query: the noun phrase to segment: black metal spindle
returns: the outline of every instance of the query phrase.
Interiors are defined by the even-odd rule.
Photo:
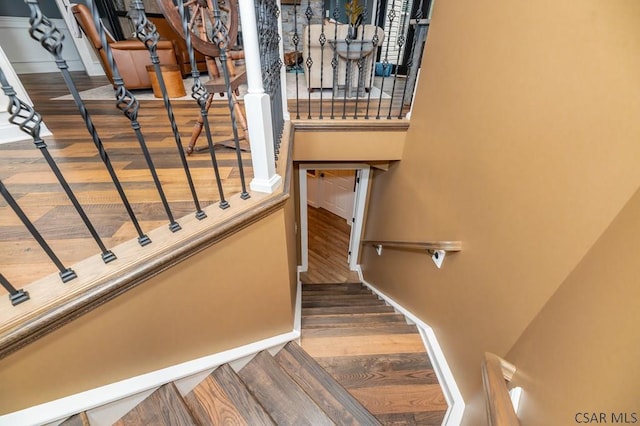
[[[157,50],[157,44],[159,40],[159,34],[154,24],[147,19],[144,7],[142,0],[132,0],[130,7],[129,15],[134,25],[137,38],[144,43],[149,53],[154,70],[163,99],[166,112],[171,126],[178,152],[187,180],[192,197],[196,210],[196,218],[201,220],[207,217],[205,212],[201,208],[188,164],[183,148],[178,128],[160,66],[160,62]]]
[[[409,83],[412,70],[414,65],[413,60],[414,53],[416,49],[418,39],[417,34],[414,33],[411,50],[410,54],[408,55],[407,68],[407,78],[403,92],[402,96],[402,100],[400,105],[400,109],[398,117],[399,119],[403,118],[404,106],[408,88],[409,90]],[[423,0],[421,0],[416,10],[416,13],[414,18],[417,26],[422,18],[423,14],[422,10],[423,8]],[[420,64],[415,64],[416,68]],[[409,102],[413,101],[410,97]],[[409,95],[412,96],[412,93]]]
[[[331,64],[333,72],[333,88],[332,92],[331,105],[331,113],[330,118],[333,119],[335,118],[335,99],[338,92],[339,79],[338,74],[338,67],[337,44],[338,40],[337,31],[338,27],[337,23],[340,17],[340,11],[336,3],[333,13],[333,17],[336,23],[334,26],[334,33],[333,42],[336,43],[333,53]]]
[[[360,38],[360,47],[359,58],[357,62],[358,71],[357,78],[356,96],[354,109],[354,113],[353,118],[356,119],[358,118],[358,106],[360,98],[360,91],[365,90],[366,86],[365,79],[363,74],[364,66],[367,60],[364,54],[365,38],[365,25],[363,25]],[[368,11],[366,7],[365,7],[362,13],[362,21],[367,22],[368,15]]]
[[[60,270],[59,274],[63,282],[67,282],[77,277],[76,273],[70,268],[66,268],[61,261],[55,254],[51,248],[20,207],[13,197],[9,192],[1,180],[0,181],[0,193],[27,229],[56,266]]]
[[[346,119],[347,97],[349,94],[347,93],[351,90],[350,86],[351,82],[352,67],[352,63],[350,59],[346,59],[345,70],[345,81],[343,98],[343,102],[342,119]],[[352,40],[348,32],[344,40],[346,44],[346,58],[350,58],[350,53]]]
[[[381,79],[380,96],[378,104],[376,119],[380,119],[380,115],[382,104],[382,95],[384,92],[384,87],[386,72],[387,68],[391,65],[388,58],[391,37],[388,35],[386,42],[386,47],[384,55],[384,58],[382,62],[383,78]],[[397,0],[392,0],[390,9],[387,14],[387,16],[389,19],[389,28],[392,28],[393,22],[396,16],[395,7],[395,1]]]
[[[280,54],[279,45],[281,38],[278,32],[278,19],[280,12],[277,3],[273,0],[261,0],[255,4],[256,11],[258,32],[259,36],[259,48],[261,60],[262,78],[263,84],[265,91],[269,96],[270,101],[275,158],[278,159],[281,136],[284,128],[283,105],[282,96],[281,73],[283,64]]]
[[[300,40],[298,33],[297,18],[298,11],[297,8],[297,1],[294,1],[294,33],[292,36],[292,40],[294,44],[294,51],[296,55],[295,64],[295,75],[296,85],[295,89],[296,95],[296,119],[300,119],[300,110],[299,103],[300,105],[299,90],[299,73],[297,53],[299,52],[298,48],[298,44]]]
[[[66,61],[62,56],[63,42],[64,36],[47,17],[42,14],[39,5],[39,0],[24,0],[30,10],[30,26],[29,33],[32,38],[37,41],[55,58],[55,62],[58,67],[91,136],[102,160],[119,194],[125,208],[138,234],[138,242],[142,247],[151,241],[143,232],[112,165],[110,160],[89,113],[82,100],[70,74]]]
[[[319,37],[320,49],[320,104],[319,119],[323,119],[323,101],[324,79],[324,55],[325,45],[327,41],[324,31],[325,25],[324,19],[321,19],[321,32]]]
[[[311,20],[313,16],[313,11],[311,7],[311,0],[308,0],[307,5],[305,12],[305,16],[307,20],[307,45],[308,53],[305,64],[306,64],[309,77],[309,80],[311,77],[311,69],[313,65],[313,61],[311,57]],[[308,119],[311,119],[311,94],[312,88],[308,87]]]
[[[364,119],[369,119],[370,118],[369,114],[371,102],[372,89],[374,85],[374,80],[377,57],[378,44],[380,40],[378,33],[378,23],[380,18],[382,5],[381,4],[381,0],[377,0],[376,7],[376,11],[374,23],[375,27],[375,31],[372,40],[373,48],[372,57],[373,64],[369,80],[369,85],[370,89],[367,97],[367,101],[365,114]],[[380,92],[380,98],[382,98],[382,92]]]
[[[2,69],[0,67],[0,83],[5,94],[9,99],[9,105],[7,109],[10,115],[9,122],[18,126],[20,130],[30,135],[33,140],[35,145],[40,151],[52,171],[68,197],[101,251],[102,260],[106,263],[115,260],[116,256],[109,250],[105,246],[95,228],[89,219],[63,175],[48,150],[46,144],[40,135],[42,120],[41,116],[29,105],[17,98],[17,95],[14,89],[9,83]]]
[[[5,288],[5,289],[9,294],[9,298],[13,306],[15,306],[26,301],[30,299],[29,293],[21,289],[17,289],[6,279],[2,273],[0,273],[0,285]]]
[[[230,81],[229,70],[227,64],[227,49],[230,43],[228,32],[221,18],[220,7],[217,1],[213,1],[214,13],[214,20],[213,27],[211,31],[211,37],[213,42],[219,47],[220,53],[220,60],[223,72],[227,94],[228,105],[230,112],[236,153],[241,183],[241,199],[249,199],[251,195],[247,192],[246,187],[244,172],[238,134],[234,102],[232,98],[232,91]]]
[[[403,52],[403,47],[406,40],[405,32],[406,30],[405,26],[408,20],[406,16],[403,16],[400,30],[397,41],[398,49],[396,64],[400,64],[401,56]],[[397,82],[398,75],[397,68],[394,74],[393,83],[391,93],[391,97],[393,98],[395,94],[395,90]],[[388,110],[387,119],[391,119],[391,114],[393,102],[390,102]]]
[[[148,148],[138,120],[139,102],[131,92],[126,88],[116,63],[114,59],[112,50],[106,36],[106,32],[98,11],[92,0],[86,0],[87,5],[92,13],[94,24],[100,34],[101,42],[111,68],[113,81],[116,88],[115,92],[116,106],[130,122],[131,127],[135,134],[142,151],[144,157],[165,211],[169,220],[169,228],[173,233],[181,229],[180,225],[176,222],[172,213],[167,199]],[[147,244],[151,242],[149,238]]]
[[[192,97],[199,105],[204,128],[216,181],[218,192],[220,197],[219,206],[222,210],[231,206],[225,198],[220,174],[211,131],[210,124],[208,120],[208,110],[206,106],[207,100],[210,95],[200,79],[200,73],[198,69],[191,40],[189,28],[189,18],[185,12],[184,2],[178,1],[179,11],[182,22],[183,33],[185,34],[185,41],[189,55],[191,69],[191,73],[193,78],[192,93]]]

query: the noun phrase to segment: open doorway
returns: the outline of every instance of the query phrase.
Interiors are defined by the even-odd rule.
[[[369,179],[369,166],[360,164],[301,164],[299,173],[300,191],[301,258],[300,275],[303,283],[353,282],[358,280],[356,269],[364,218],[364,211]]]

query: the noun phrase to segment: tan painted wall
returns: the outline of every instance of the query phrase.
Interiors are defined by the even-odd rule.
[[[640,423],[640,340],[639,336],[640,314],[640,287],[638,283],[640,248],[640,192],[638,192],[537,316],[506,357],[519,368],[513,383],[523,388],[524,392],[519,412],[523,425],[562,425],[576,424],[576,414],[580,422],[585,423],[584,413],[591,417],[593,412],[604,413],[608,424],[613,424],[624,412],[629,423]]]
[[[293,157],[294,161],[385,161],[401,159],[407,130],[394,131],[379,129],[374,131],[296,131]]]
[[[471,415],[482,412],[480,369],[481,354],[486,350],[504,356],[640,185],[640,119],[640,2],[633,0],[596,1],[590,0],[515,2],[504,0],[475,2],[452,0],[436,2],[415,105],[402,160],[387,172],[375,171],[365,238],[370,239],[417,240],[462,239],[463,252],[448,257],[439,271],[425,254],[386,249],[380,258],[368,247],[361,256],[366,279],[390,294],[433,326],[464,396],[470,404],[466,424],[481,425],[484,418]]]
[[[288,259],[286,222],[285,213],[282,209],[215,245],[97,309],[0,361],[0,413],[6,413],[186,361],[291,331],[293,322],[289,264],[296,262]]]

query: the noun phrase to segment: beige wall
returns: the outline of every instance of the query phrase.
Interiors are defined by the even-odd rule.
[[[525,389],[519,412],[525,425],[537,425],[574,424],[577,413],[604,413],[608,424],[614,423],[613,412],[618,419],[621,413],[627,413],[627,422],[632,423],[640,422],[640,340],[639,336],[640,314],[640,287],[638,283],[640,248],[640,193],[638,191],[611,226],[583,259],[533,321],[506,357],[519,368],[513,384]],[[578,419],[584,424],[585,418],[578,414]]]
[[[470,413],[480,413],[480,356],[485,350],[504,356],[638,188],[640,181],[640,142],[640,54],[640,3],[634,0],[585,0],[520,2],[451,0],[436,3],[422,68],[422,74],[402,160],[387,172],[375,171],[366,235],[367,239],[419,240],[462,239],[464,251],[447,257],[442,270],[437,270],[426,254],[388,249],[379,258],[370,247],[362,255],[365,278],[416,313],[434,328],[464,396],[470,405],[466,423],[476,425],[484,421]]]
[[[401,159],[407,130],[387,130],[383,128],[378,130],[362,131],[349,130],[337,131],[296,131],[293,157],[294,161],[385,161]]]
[[[292,214],[280,209],[272,214],[110,302],[0,361],[0,413],[6,413],[231,348],[290,331],[293,324],[290,264],[296,263],[287,247],[292,222],[286,218]]]

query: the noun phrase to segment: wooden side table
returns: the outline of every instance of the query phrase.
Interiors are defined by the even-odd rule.
[[[166,87],[167,93],[170,98],[174,98],[186,96],[182,75],[179,65],[175,64],[163,65],[161,63],[160,67],[162,76]],[[153,92],[155,97],[160,98],[163,96],[158,81],[155,71],[154,65],[147,65],[146,67],[152,86]]]

